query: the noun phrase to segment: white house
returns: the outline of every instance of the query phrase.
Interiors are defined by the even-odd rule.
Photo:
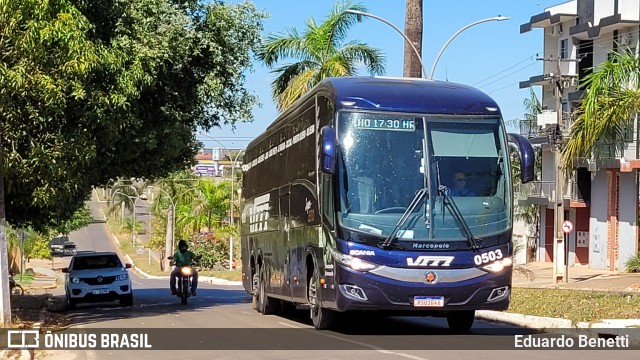
[[[548,8],[542,13],[532,16],[529,22],[520,26],[521,33],[542,29],[544,48],[542,73],[520,83],[520,88],[542,86],[542,104],[545,109],[535,123],[521,123],[521,133],[542,147],[542,181],[526,184],[519,196],[519,204],[541,204],[541,228],[537,256],[537,261],[552,261],[553,257],[556,163],[553,143],[558,127],[557,108],[562,110],[562,122],[560,128],[564,136],[568,136],[568,129],[583,94],[577,87],[593,67],[605,61],[611,51],[639,50],[640,0],[573,0]],[[575,229],[567,238],[569,246],[568,259],[569,265],[584,264],[594,269],[623,270],[627,260],[638,253],[638,170],[640,166],[640,156],[638,144],[638,124],[636,119],[628,130],[627,142],[621,150],[610,144],[599,144],[597,150],[601,155],[597,161],[595,157],[575,159],[577,168],[565,185],[564,201],[565,217],[573,222]],[[557,101],[557,94],[561,95],[561,107]]]

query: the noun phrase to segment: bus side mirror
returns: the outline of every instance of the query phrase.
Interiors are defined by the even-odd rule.
[[[321,148],[320,153],[321,159],[321,171],[325,173],[332,174],[335,172],[336,156],[335,148],[336,146],[336,134],[334,129],[328,126],[324,126],[321,130],[320,137]]]
[[[520,163],[521,164],[520,173],[520,179],[522,183],[526,183],[534,180],[535,153],[531,144],[524,136],[518,134],[510,133],[507,136],[509,142],[515,144],[518,150]]]

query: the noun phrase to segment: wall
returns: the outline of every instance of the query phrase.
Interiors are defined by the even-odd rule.
[[[576,14],[577,12],[578,5],[578,1],[574,0],[572,1],[568,1],[561,4],[556,5],[546,8],[545,11],[549,11],[552,15],[557,14]]]
[[[596,0],[594,4],[594,20],[592,24],[595,26],[599,24],[601,19],[607,17],[614,15],[614,1],[610,0]]]
[[[622,16],[621,18],[624,20],[634,20],[636,21],[640,19],[640,2],[637,0],[618,0],[619,5],[619,12]]]
[[[607,171],[598,171],[592,179],[591,196],[592,197],[589,226],[590,224],[589,243],[589,267],[592,269],[598,269],[603,270],[608,269],[607,256],[607,206],[608,192]]]
[[[638,188],[636,171],[628,173],[620,173],[620,188],[619,190],[621,195],[619,199],[619,238],[618,242],[619,246],[619,254],[617,266],[619,271],[623,271],[626,262],[630,257],[635,256],[638,248],[637,243],[637,226]]]

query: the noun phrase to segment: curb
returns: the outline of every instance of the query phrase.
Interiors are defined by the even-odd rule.
[[[476,317],[483,320],[505,323],[528,328],[545,330],[545,332],[550,332],[564,334],[570,336],[575,336],[577,332],[581,333],[594,337],[606,337],[628,335],[630,344],[635,345],[640,345],[640,334],[637,332],[630,332],[631,329],[637,330],[640,325],[640,319],[606,319],[596,323],[580,322],[576,323],[568,319],[553,318],[496,311],[484,310],[477,310]]]

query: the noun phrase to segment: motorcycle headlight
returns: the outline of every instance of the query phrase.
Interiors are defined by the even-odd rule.
[[[506,258],[502,259],[481,267],[485,270],[495,273],[499,272],[506,268],[510,267],[512,264],[512,259],[508,257]]]
[[[339,252],[335,250],[331,249],[332,255],[337,262],[341,264],[349,267],[355,270],[365,272],[373,270],[379,267],[379,265],[374,264],[358,258],[345,254]]]
[[[71,277],[71,281],[72,283],[76,283],[76,284],[80,282],[80,279],[77,277]]]
[[[123,274],[119,275],[116,275],[115,278],[116,281],[120,281],[127,280],[128,278],[128,274]]]
[[[191,276],[193,272],[191,267],[182,267],[180,271],[183,276]]]

